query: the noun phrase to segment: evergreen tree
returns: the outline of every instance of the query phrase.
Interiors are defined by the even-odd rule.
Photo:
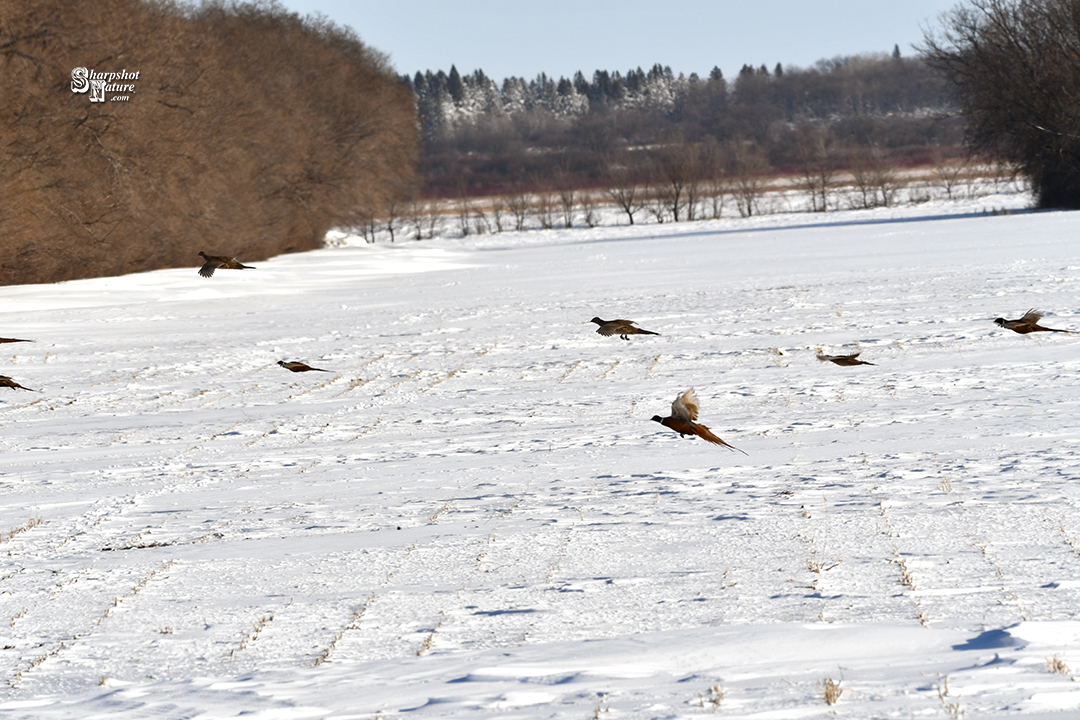
[[[593,75],[593,78],[588,95],[590,102],[595,103],[599,102],[602,103],[608,102],[611,98],[611,93],[612,83],[610,74],[606,71],[596,70]]]
[[[527,112],[533,107],[528,90],[528,85],[521,79],[512,77],[504,80],[501,93],[505,111],[510,114],[523,113]]]
[[[674,83],[674,75],[670,66],[665,67],[657,63],[651,68],[646,77],[647,81],[664,81],[670,83]]]
[[[619,71],[615,71],[611,77],[610,87],[605,96],[610,99],[613,103],[620,103],[626,98],[626,84],[624,79]]]
[[[580,70],[575,73],[573,80],[573,84],[578,93],[588,96],[591,94],[591,88],[589,84],[585,79],[583,74]]]
[[[450,72],[447,81],[447,88],[451,96],[455,103],[460,103],[464,100],[465,94],[465,87],[461,77],[455,65],[452,64]]]
[[[448,77],[444,71],[440,70],[438,73],[427,78],[429,90],[432,94],[449,93],[448,86]]]

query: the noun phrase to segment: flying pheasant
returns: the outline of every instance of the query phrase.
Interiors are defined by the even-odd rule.
[[[1003,328],[1012,330],[1017,333],[1024,334],[1043,331],[1050,332],[1059,332],[1070,333],[1073,331],[1047,328],[1039,325],[1038,321],[1044,316],[1033,309],[1025,313],[1021,318],[1014,320],[1006,320],[1000,317],[995,319],[994,322]]]
[[[745,452],[732,446],[713,434],[706,426],[696,423],[699,411],[698,400],[694,389],[690,388],[672,403],[672,415],[668,417],[652,416],[652,420],[678,432],[680,436],[695,435],[709,442],[724,446],[734,451]]]
[[[27,342],[35,342],[31,340],[20,339],[4,338],[0,338],[0,343],[4,343]]]
[[[876,365],[873,363],[856,359],[862,353],[855,353],[847,355],[825,355],[819,351],[817,357],[820,362],[829,361],[841,366],[872,365]]]
[[[330,372],[332,371],[312,367],[303,363],[294,361],[289,362],[283,361],[279,361],[277,364],[282,367],[293,372],[306,372],[313,371]]]
[[[206,262],[198,271],[201,276],[207,278],[212,277],[216,269],[220,268],[227,269],[256,269],[251,266],[246,266],[237,261],[235,257],[215,256],[209,256],[201,251],[198,253]]]
[[[637,328],[634,321],[619,319],[608,321],[603,320],[598,317],[594,317],[590,322],[600,325],[596,332],[603,336],[619,335],[624,340],[629,340],[628,334],[642,334],[659,335],[659,333]]]
[[[40,391],[30,389],[20,385],[14,381],[11,377],[0,375],[0,387],[9,387],[13,389],[20,389],[29,391],[40,392]]]

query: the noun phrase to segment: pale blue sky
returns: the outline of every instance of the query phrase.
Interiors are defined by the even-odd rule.
[[[463,74],[479,68],[496,81],[512,75],[529,79],[542,72],[557,78],[582,70],[588,78],[595,69],[625,70],[661,63],[680,73],[705,75],[717,65],[729,80],[744,64],[812,66],[818,59],[869,52],[891,52],[895,44],[906,57],[916,54],[910,45],[921,41],[923,27],[938,27],[940,14],[957,5],[957,0],[547,0],[526,3],[487,0],[281,0],[284,7],[305,15],[317,11],[339,24],[352,27],[366,44],[385,53],[398,73],[448,70],[453,63]]]

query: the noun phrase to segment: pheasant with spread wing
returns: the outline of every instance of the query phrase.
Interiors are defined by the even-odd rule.
[[[825,355],[818,350],[817,359],[823,362],[828,361],[840,366],[875,365],[874,363],[857,359],[861,353],[856,353],[845,355]]]
[[[1025,313],[1021,318],[1013,320],[1009,320],[999,317],[994,320],[996,324],[1003,328],[1012,330],[1020,334],[1026,334],[1034,332],[1056,332],[1073,333],[1068,330],[1047,328],[1038,324],[1043,315],[1033,309]]]
[[[217,256],[210,256],[201,251],[198,253],[205,261],[204,265],[198,271],[201,276],[207,278],[212,277],[215,271],[220,268],[241,270],[246,269],[256,269],[251,266],[246,266],[237,261],[235,257]]]
[[[745,452],[731,445],[715,435],[707,427],[696,422],[699,412],[699,405],[695,390],[691,388],[675,399],[672,405],[672,415],[667,417],[653,416],[651,419],[677,432],[682,436],[695,435],[711,443],[724,446],[734,451]]]
[[[599,326],[596,332],[603,336],[609,336],[618,335],[624,340],[629,340],[628,335],[634,334],[660,335],[657,333],[636,327],[636,322],[623,319],[619,319],[608,321],[603,320],[598,317],[594,317],[590,322],[595,323]]]

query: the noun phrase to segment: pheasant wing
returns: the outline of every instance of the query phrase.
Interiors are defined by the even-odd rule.
[[[628,332],[634,332],[633,322],[621,319],[614,320],[605,322],[598,328],[597,333],[606,336],[610,336],[618,334],[624,334]]]
[[[698,416],[699,410],[698,400],[694,389],[690,388],[675,400],[672,404],[672,415],[686,422],[695,422]]]
[[[606,337],[616,334],[617,329],[617,323],[613,321],[610,321],[598,327],[596,331],[599,334]]]

